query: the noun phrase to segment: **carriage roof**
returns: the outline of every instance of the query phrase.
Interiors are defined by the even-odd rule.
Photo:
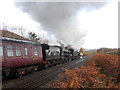
[[[5,41],[17,42],[22,43],[35,44],[37,43],[34,42],[23,40],[16,39],[4,37],[0,37],[0,40]]]

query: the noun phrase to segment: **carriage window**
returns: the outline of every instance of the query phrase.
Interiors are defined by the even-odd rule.
[[[29,49],[25,48],[25,53],[26,57],[28,54],[28,50]]]
[[[3,46],[0,46],[0,56],[3,56]]]
[[[16,46],[16,56],[21,56],[21,53],[20,46]]]
[[[37,48],[34,48],[35,52],[35,55],[39,55],[37,53]]]
[[[7,48],[7,55],[9,56],[13,56],[13,49],[12,45],[8,45]]]

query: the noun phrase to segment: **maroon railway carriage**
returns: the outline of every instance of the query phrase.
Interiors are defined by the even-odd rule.
[[[1,58],[0,62],[1,64],[2,74],[5,76],[9,76],[11,74],[24,74],[24,73],[29,71],[36,70],[42,67],[43,63],[42,48],[43,47],[39,44],[37,44],[33,42],[21,40],[14,39],[2,37],[0,37],[0,60]]]

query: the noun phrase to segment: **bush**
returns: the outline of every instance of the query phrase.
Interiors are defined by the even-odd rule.
[[[80,67],[81,68],[76,68],[73,70],[71,70],[65,69],[65,74],[59,74],[59,78],[61,79],[57,80],[57,83],[54,84],[50,87],[59,88],[118,88],[120,85],[118,74],[118,56],[116,55],[102,55],[97,53],[94,57],[92,57],[90,61],[89,59],[85,65]]]
[[[97,53],[93,58],[92,56],[92,61],[95,61],[96,66],[100,68],[101,68],[101,72],[107,74],[111,76],[118,77],[118,55],[102,55]]]

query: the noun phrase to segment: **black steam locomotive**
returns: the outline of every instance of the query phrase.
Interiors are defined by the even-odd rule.
[[[67,47],[53,46],[48,45],[46,44],[42,44],[43,59],[45,61],[43,61],[45,68],[47,68],[51,66],[57,65],[58,64],[63,63],[74,60],[75,59],[79,58],[79,54],[80,56],[79,52],[75,51],[73,50],[75,49],[67,49]]]

